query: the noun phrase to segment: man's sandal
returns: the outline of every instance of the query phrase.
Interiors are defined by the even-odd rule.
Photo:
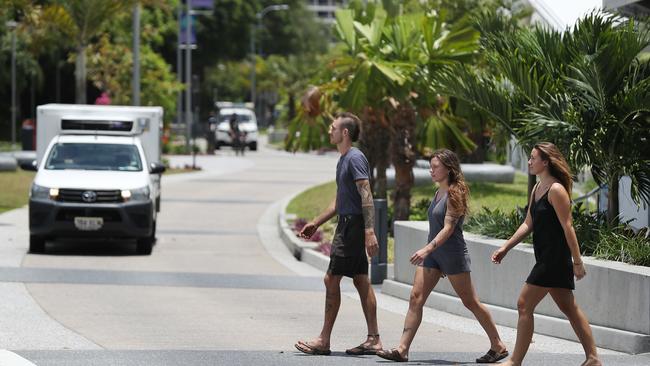
[[[381,349],[376,349],[371,347],[365,346],[365,342],[353,348],[349,349],[348,348],[345,352],[349,355],[374,355]],[[372,337],[375,338],[379,337],[379,334],[368,334],[368,337]]]
[[[503,359],[509,355],[508,351],[506,350],[500,353],[496,351],[490,349],[486,354],[477,359],[476,358],[476,363],[494,363]]]
[[[331,354],[331,350],[327,349],[326,350],[320,349],[317,348],[305,342],[299,341],[294,345],[296,349],[306,354],[313,355],[324,355],[326,356]]]
[[[409,357],[405,357],[401,355],[397,349],[392,349],[390,350],[381,350],[376,353],[376,355],[384,359],[393,361],[398,362],[407,362]]]

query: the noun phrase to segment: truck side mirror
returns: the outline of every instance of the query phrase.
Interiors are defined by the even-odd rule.
[[[33,161],[21,162],[20,165],[21,169],[22,169],[26,171],[37,171],[37,161],[35,160],[31,160]]]
[[[163,164],[154,162],[150,164],[150,168],[149,170],[151,174],[161,174],[161,173],[165,172],[166,168]]]

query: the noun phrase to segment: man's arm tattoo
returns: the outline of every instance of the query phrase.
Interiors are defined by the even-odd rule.
[[[374,228],[374,204],[372,194],[368,180],[361,180],[356,182],[357,188],[359,193],[361,197],[361,201],[362,211],[364,219],[364,225],[365,229],[370,229]]]

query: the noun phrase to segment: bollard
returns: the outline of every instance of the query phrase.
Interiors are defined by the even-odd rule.
[[[375,218],[374,229],[378,241],[379,247],[378,255],[372,257],[370,269],[371,284],[381,284],[387,275],[387,244],[388,228],[387,205],[387,199],[374,199]]]

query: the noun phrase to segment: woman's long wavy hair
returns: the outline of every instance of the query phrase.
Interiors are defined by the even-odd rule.
[[[460,166],[460,162],[458,156],[454,152],[447,149],[439,149],[433,152],[432,158],[436,158],[449,170],[448,179],[448,183],[449,187],[448,192],[448,197],[450,205],[455,208],[461,210],[462,215],[467,215],[469,208],[469,188],[466,183]]]
[[[533,148],[540,152],[540,156],[544,161],[548,161],[548,165],[549,173],[560,182],[570,195],[573,181],[571,171],[567,162],[560,150],[552,142],[542,142],[535,144]]]

